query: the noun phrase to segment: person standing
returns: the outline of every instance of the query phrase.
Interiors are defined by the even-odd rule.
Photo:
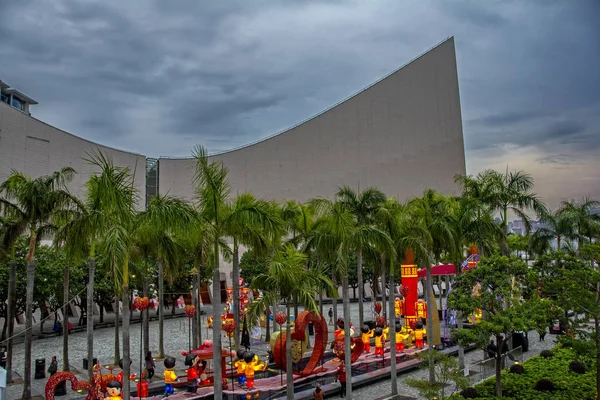
[[[147,378],[150,382],[152,378],[155,374],[155,363],[151,353],[151,351],[148,351],[145,358],[145,367],[147,371]]]
[[[328,324],[333,325],[333,311],[331,307],[330,306],[328,313],[329,320]]]
[[[321,383],[318,382],[317,381],[315,390],[313,391],[313,395],[315,400],[324,400],[324,396],[325,392],[321,389]]]
[[[53,356],[52,359],[51,363],[48,369],[48,374],[49,372],[50,376],[54,375],[58,370],[58,364],[56,356]]]

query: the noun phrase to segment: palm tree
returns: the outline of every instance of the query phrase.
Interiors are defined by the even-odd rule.
[[[511,211],[523,220],[528,231],[530,227],[530,219],[526,212],[533,211],[540,215],[547,213],[545,205],[533,191],[533,180],[531,176],[522,171],[511,172],[507,171],[503,174],[493,170],[487,170],[480,173],[475,177],[468,175],[456,175],[454,180],[462,186],[464,196],[478,199],[489,208],[492,213],[499,212],[503,234],[500,243],[502,255],[508,256],[509,251],[507,242],[508,226],[508,212]]]
[[[236,325],[240,327],[239,298],[239,244],[252,247],[256,252],[264,251],[272,240],[272,237],[280,237],[282,223],[276,211],[267,201],[256,199],[251,193],[245,193],[224,204],[222,225],[224,234],[233,239],[232,253],[233,257],[232,261],[233,301],[235,306],[233,312]],[[235,347],[237,348],[239,341],[239,329],[236,329],[234,335]]]
[[[14,339],[13,341],[16,300],[16,273],[15,244],[18,238],[25,232],[27,225],[27,221],[22,219],[16,219],[8,217],[0,217],[1,225],[1,237],[0,256],[6,257],[9,261],[9,275],[7,307],[7,338],[7,361],[6,359],[7,382],[12,382],[12,364],[13,358],[12,354]],[[13,207],[12,203],[6,201],[0,198],[0,211],[6,211],[6,207]],[[21,211],[17,209],[13,211]]]
[[[429,235],[420,220],[416,220],[407,207],[399,203],[396,199],[390,198],[384,204],[377,212],[375,216],[379,226],[390,238],[394,246],[383,253],[389,264],[389,276],[390,294],[388,300],[389,305],[390,329],[392,332],[390,336],[391,382],[391,391],[392,395],[397,395],[398,391],[396,367],[396,348],[395,335],[393,331],[396,323],[394,310],[395,298],[393,289],[395,285],[395,272],[397,265],[398,255],[402,255],[410,249],[418,255],[420,259],[427,258],[428,250]],[[385,280],[381,282],[385,285]]]
[[[587,242],[591,242],[593,237],[597,235],[600,231],[600,214],[592,212],[594,208],[600,207],[600,201],[585,197],[578,201],[573,200],[569,201],[563,201],[557,213],[561,218],[569,222],[574,228],[575,233],[578,245],[578,251]]]
[[[227,170],[221,162],[208,160],[208,156],[205,147],[197,146],[193,152],[196,164],[195,180],[196,186],[196,194],[199,201],[200,216],[204,223],[210,226],[213,236],[213,293],[212,299],[213,305],[213,315],[214,321],[220,321],[220,302],[221,296],[219,262],[219,249],[223,247],[221,241],[226,234],[224,223],[226,205],[231,191],[227,178]],[[214,353],[213,357],[214,375],[214,398],[221,398],[222,396],[221,346],[221,325],[216,322],[213,326],[213,345]]]
[[[434,311],[431,271],[432,264],[437,264],[444,252],[451,254],[456,254],[456,249],[458,245],[456,232],[451,210],[451,205],[448,199],[431,189],[427,189],[421,198],[415,198],[409,202],[410,211],[417,220],[421,221],[425,230],[428,232],[429,240],[428,246],[429,254],[429,258],[425,264],[426,270],[426,278],[425,287],[427,308]],[[432,314],[431,310],[427,315],[428,345],[431,346],[432,342],[432,333],[433,327]],[[435,381],[435,372],[432,357],[428,357],[429,361],[429,378],[432,383]]]
[[[534,248],[543,249],[548,249],[551,242],[556,240],[557,250],[568,249],[571,247],[569,240],[573,240],[578,238],[578,234],[576,232],[576,228],[572,222],[572,220],[558,211],[554,213],[546,213],[541,217],[540,221],[544,225],[531,235],[531,244]]]
[[[334,292],[333,283],[318,269],[306,269],[307,256],[298,250],[292,244],[288,244],[277,250],[270,258],[268,262],[268,272],[254,277],[251,284],[252,289],[262,290],[262,295],[252,303],[248,317],[253,325],[259,316],[268,305],[285,301],[287,310],[286,338],[291,338],[290,321],[290,305],[293,300],[297,301],[308,310],[318,312],[318,308],[314,298],[315,294],[324,286],[327,293],[333,296]],[[294,399],[294,392],[293,371],[291,351],[291,340],[286,340],[286,375],[287,399]]]
[[[365,228],[372,227],[373,223],[373,217],[379,207],[381,207],[386,200],[386,196],[379,189],[373,188],[368,188],[363,191],[358,193],[348,186],[345,186],[340,188],[336,194],[336,200],[341,204],[343,209],[348,211],[353,216],[358,227]],[[357,270],[359,294],[359,326],[362,326],[364,319],[364,307],[363,303],[364,293],[364,283],[362,270],[363,256],[363,250],[367,243],[358,236],[356,244]]]
[[[33,299],[35,268],[35,250],[38,236],[43,237],[54,214],[59,210],[73,206],[74,198],[66,188],[66,184],[73,179],[75,172],[71,167],[65,167],[49,175],[33,179],[19,172],[14,171],[5,182],[0,185],[0,192],[4,197],[2,201],[7,212],[16,219],[23,221],[29,234],[29,247],[27,255],[27,294],[25,348],[25,358],[23,399],[31,399],[31,360]]]
[[[183,236],[189,227],[195,223],[197,216],[193,208],[181,199],[167,195],[157,195],[152,198],[148,204],[147,209],[136,216],[134,240],[139,254],[145,262],[151,257],[157,262],[159,271],[158,277],[159,283],[159,343],[158,358],[164,358],[164,315],[162,304],[164,293],[164,267],[171,268],[177,268],[178,259],[182,252],[182,246],[177,243],[175,236]],[[145,319],[144,328],[145,333],[149,331],[148,319]]]

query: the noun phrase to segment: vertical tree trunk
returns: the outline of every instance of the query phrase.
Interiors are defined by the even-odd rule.
[[[502,363],[502,348],[505,340],[501,340],[498,335],[496,338],[497,347],[497,351],[495,359],[495,368],[496,390],[496,396],[502,397],[502,383],[501,379]]]
[[[159,273],[158,271],[159,294],[159,302],[158,306],[159,318],[159,329],[158,352],[158,358],[162,359],[165,358],[164,343],[164,304],[163,306],[164,298],[164,274],[163,263],[160,261],[158,261],[158,265]]]
[[[123,287],[122,299],[123,305],[123,333],[122,331],[123,344],[123,400],[129,400],[130,396],[130,382],[129,378],[130,374],[130,334],[130,303],[131,305],[128,282],[124,282]],[[124,271],[124,275],[129,273],[128,271]],[[128,278],[125,276],[124,280]]]
[[[94,283],[95,275],[95,258],[90,256],[89,261],[89,272],[87,292],[87,340],[87,352],[88,364],[87,373],[89,382],[92,382],[93,374],[93,304]]]
[[[338,287],[337,278],[336,280],[335,272],[332,272],[332,281],[335,288],[336,294],[337,295],[332,298],[333,320],[334,322],[334,326],[338,318],[337,307],[337,303]]]
[[[381,289],[382,303],[382,311],[383,315],[387,320],[387,315],[388,315],[387,311],[386,292],[386,266],[385,257],[382,261],[381,270],[381,285],[382,291]],[[391,309],[390,312],[391,314]]]
[[[597,393],[600,393],[600,330],[599,332],[600,326],[600,321],[597,315],[594,319],[594,336],[596,351],[596,379]]]
[[[392,260],[390,260],[390,271],[389,275],[390,287],[389,306],[390,326],[390,350],[391,368],[390,372],[391,376],[391,392],[392,396],[396,395],[398,394],[396,350],[396,335],[395,328],[396,324],[395,307],[395,296],[392,295],[392,289],[394,286],[394,279],[395,273],[394,268],[394,264]]]
[[[294,400],[294,391],[293,370],[291,350],[291,346],[292,342],[291,337],[290,309],[290,301],[289,297],[286,301],[287,314],[286,329],[286,341],[285,345],[286,357],[286,392],[288,400]]]
[[[425,290],[427,309],[428,311],[426,321],[427,319],[427,340],[428,352],[432,352],[432,341],[433,337],[432,333],[433,329],[432,312],[435,309],[433,304],[431,303],[432,297],[432,287],[431,266],[429,261],[426,267],[426,280],[425,284],[426,290]],[[429,379],[430,383],[435,383],[435,367],[433,362],[432,357],[428,357],[429,369]]]
[[[121,357],[120,356],[120,348],[119,325],[119,307],[120,299],[119,295],[116,295],[115,298],[116,302],[115,317],[115,339],[114,346],[115,344],[114,355],[114,360],[113,364],[118,365]]]
[[[232,274],[233,301],[234,303],[233,312],[234,316],[234,320],[236,324],[236,328],[234,331],[234,349],[238,349],[239,345],[239,332],[240,322],[239,301],[240,297],[239,296],[239,250],[238,243],[236,238],[234,238],[233,251]]]
[[[195,312],[193,318],[191,322],[192,330],[192,348],[194,349],[198,348],[198,329],[197,316],[197,312]],[[198,292],[197,283],[194,279],[192,286],[192,304],[198,311]]]
[[[322,288],[319,292],[319,297],[318,301],[319,301],[318,305],[319,309],[319,314],[322,315],[323,315],[323,297]]]
[[[196,308],[197,330],[197,341],[198,345],[202,345],[202,320],[201,303],[202,303],[201,299],[200,290],[202,283],[200,272],[196,275],[197,297],[197,304],[195,304]]]
[[[362,256],[362,249],[359,249],[357,253],[357,274],[359,290],[359,330],[363,326],[364,320],[364,306],[363,302],[364,294],[364,287],[363,276],[362,265],[363,261]]]
[[[68,323],[69,292],[69,277],[69,268],[68,264],[66,264],[63,271],[63,303],[64,305],[62,310],[63,312],[63,323],[62,327],[63,333],[63,364],[62,371],[69,371],[69,355],[68,348],[69,344]]]
[[[26,315],[25,349],[24,379],[23,400],[27,400],[31,399],[31,386],[32,378],[31,374],[32,370],[32,324],[33,302],[34,281],[35,273],[35,261],[29,258],[28,254],[27,272]],[[35,236],[33,236],[29,243],[35,245]]]
[[[16,305],[16,262],[12,258],[9,264],[10,271],[8,290],[8,295],[7,318],[8,326],[7,357],[6,365],[7,373],[7,383],[12,382],[12,377],[13,345],[14,341],[12,337],[14,333],[14,328]]]
[[[266,308],[264,315],[265,315],[265,325],[266,331],[265,342],[269,343],[270,342],[271,334],[270,325],[269,314],[268,316],[269,310],[269,306],[267,306],[267,310]]]
[[[346,390],[347,388],[346,396],[348,400],[352,400],[352,376],[351,353],[350,318],[350,308],[348,292],[348,274],[346,273],[342,279],[343,310],[344,328],[344,352],[345,354],[344,361],[346,376]]]
[[[149,308],[145,308],[147,309],[142,312],[143,336],[144,345],[143,348],[143,354],[145,358],[145,356],[149,350]],[[149,281],[148,277],[144,277],[143,282],[143,296],[148,298],[149,294]]]
[[[214,252],[213,256],[215,257],[213,271],[213,297],[212,301],[213,309],[213,348],[214,384],[214,398],[219,399],[223,398],[222,389],[221,351],[221,325],[220,321],[221,309],[220,270],[219,272],[219,246],[218,241],[215,241],[214,246]]]

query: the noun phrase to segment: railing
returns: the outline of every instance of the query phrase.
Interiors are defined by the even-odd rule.
[[[474,384],[481,382],[486,379],[495,375],[495,358],[489,358],[472,364],[467,368],[468,372],[467,376],[468,376],[471,383]],[[520,346],[502,355],[502,369],[509,368],[515,362],[522,363],[524,359],[522,347]]]

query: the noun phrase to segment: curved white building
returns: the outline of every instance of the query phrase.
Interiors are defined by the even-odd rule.
[[[431,188],[445,194],[455,193],[454,174],[465,174],[465,160],[454,39],[450,38],[374,84],[318,115],[275,136],[246,147],[212,156],[224,163],[229,170],[229,178],[234,194],[249,191],[264,199],[305,201],[314,197],[332,197],[339,186],[346,185],[357,188],[378,187],[388,195],[402,200],[421,194],[424,189]],[[0,81],[0,182],[15,169],[35,178],[65,166],[71,166],[79,172],[70,189],[81,196],[92,167],[83,160],[87,153],[98,148],[111,157],[117,165],[128,166],[135,174],[135,184],[140,194],[140,207],[144,206],[144,197],[164,192],[193,201],[193,161],[188,158],[172,158],[148,159],[144,156],[99,145],[58,129],[32,117],[28,106],[37,102]]]
[[[346,185],[356,188],[377,187],[390,196],[395,196],[401,200],[420,194],[428,187],[445,194],[455,193],[454,174],[465,174],[464,146],[454,42],[451,38],[360,92],[309,120],[263,141],[214,156],[229,168],[229,177],[234,193],[249,191],[268,199],[305,201],[313,197],[332,197],[339,186]],[[169,193],[191,200],[193,196],[193,160],[184,158],[160,158],[158,165],[158,185],[160,193]]]

